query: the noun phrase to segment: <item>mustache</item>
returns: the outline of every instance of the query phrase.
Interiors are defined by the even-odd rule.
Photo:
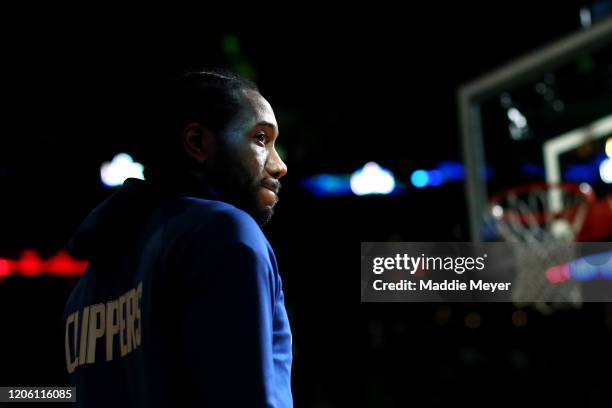
[[[264,187],[274,191],[277,195],[278,194],[281,188],[281,184],[278,180],[274,179],[263,179],[261,183],[259,184]]]

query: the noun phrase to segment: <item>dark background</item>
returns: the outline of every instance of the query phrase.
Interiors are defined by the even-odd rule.
[[[276,112],[289,170],[277,214],[266,231],[279,259],[294,336],[295,355],[293,385],[296,407],[377,406],[447,406],[451,404],[609,406],[610,329],[604,305],[596,304],[546,317],[527,310],[528,322],[523,328],[512,324],[513,305],[358,304],[355,254],[360,241],[469,241],[463,183],[451,183],[433,189],[409,189],[401,196],[316,199],[299,184],[303,177],[319,173],[350,173],[372,159],[406,180],[414,169],[433,166],[441,160],[461,160],[456,98],[456,88],[510,60],[580,29],[579,8],[593,2],[565,1],[534,4],[507,2],[486,6],[433,4],[396,10],[348,9],[333,15],[296,6],[283,18],[265,10],[213,30],[208,23],[219,20],[213,12],[174,10],[172,15],[151,17],[144,13],[89,13],[77,18],[53,18],[44,11],[20,13],[3,29],[2,124],[0,128],[0,257],[18,258],[23,249],[34,248],[45,258],[64,248],[72,232],[92,208],[112,192],[99,184],[99,166],[122,150],[144,162],[150,142],[142,99],[153,81],[191,69],[220,66],[252,74]],[[67,385],[61,318],[63,307],[76,279],[10,276],[0,284],[0,385]],[[228,52],[223,45],[228,35],[239,39],[240,53]],[[470,329],[465,320],[476,313],[481,323]]]

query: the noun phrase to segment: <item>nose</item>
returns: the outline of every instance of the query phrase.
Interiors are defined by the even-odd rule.
[[[269,174],[276,179],[279,179],[287,174],[287,166],[280,157],[277,152],[275,148],[272,149],[270,156],[267,163],[266,169]]]

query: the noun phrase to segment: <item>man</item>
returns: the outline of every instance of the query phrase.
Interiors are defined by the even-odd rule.
[[[288,170],[275,149],[278,128],[272,108],[254,84],[231,74],[216,71],[187,74],[158,93],[155,125],[160,131],[156,159],[147,175],[147,182],[129,178],[121,189],[91,212],[69,243],[74,254],[91,262],[71,295],[65,308],[64,321],[67,370],[76,389],[77,405],[112,407],[124,406],[291,407],[290,371],[292,359],[290,328],[284,304],[283,289],[274,253],[259,227],[269,221],[278,200],[279,180]]]

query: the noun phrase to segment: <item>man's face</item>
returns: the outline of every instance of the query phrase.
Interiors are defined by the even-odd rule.
[[[224,133],[216,136],[214,153],[206,165],[206,174],[214,187],[218,189],[225,200],[250,213],[261,226],[267,223],[273,215],[274,207],[278,201],[279,179],[287,173],[287,168],[275,149],[275,142],[278,136],[278,127],[274,113],[270,105],[258,92],[244,89],[241,93],[241,110],[230,123]]]

